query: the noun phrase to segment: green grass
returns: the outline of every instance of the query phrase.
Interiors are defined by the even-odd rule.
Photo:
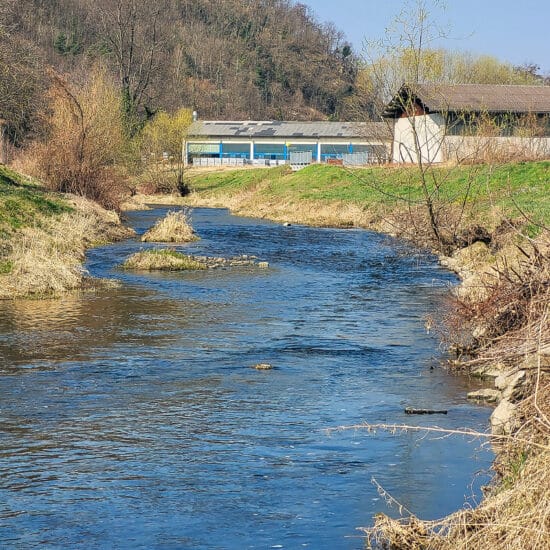
[[[6,275],[10,273],[13,269],[13,262],[8,260],[0,260],[0,275]]]
[[[422,197],[418,169],[409,167],[374,167],[358,169],[348,169],[335,166],[314,165],[293,174],[288,168],[260,169],[196,173],[190,175],[189,182],[193,190],[207,196],[231,195],[252,190],[267,198],[298,201],[345,202],[369,207],[403,205],[411,201],[421,203]],[[523,212],[536,223],[550,224],[550,161],[510,163],[496,166],[482,165],[434,168],[430,185],[433,190],[432,180],[440,184],[440,199],[458,204],[466,197],[468,206],[474,215],[481,220],[495,207],[511,218],[520,217]]]
[[[0,166],[0,237],[7,237],[16,230],[35,223],[40,217],[56,215],[74,210],[66,202],[47,192],[22,176],[4,166]]]

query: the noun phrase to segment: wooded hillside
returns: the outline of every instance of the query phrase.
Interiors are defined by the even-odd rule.
[[[29,0],[3,0],[3,28],[19,41],[25,40],[44,61],[62,72],[83,73],[97,60],[105,61],[124,91],[127,110],[137,116],[148,115],[160,109],[171,110],[184,106],[196,109],[203,118],[240,119],[314,119],[339,116],[343,98],[353,93],[356,73],[356,59],[340,33],[329,25],[322,25],[315,20],[307,7],[288,0],[158,0]]]

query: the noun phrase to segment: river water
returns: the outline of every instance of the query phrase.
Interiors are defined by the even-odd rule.
[[[377,493],[372,477],[403,504],[422,518],[437,518],[475,500],[491,459],[491,454],[469,438],[421,438],[417,435],[358,431],[327,433],[326,428],[363,422],[412,422],[402,411],[407,406],[449,409],[448,416],[411,418],[416,424],[483,429],[491,410],[468,403],[464,396],[473,383],[442,370],[437,338],[425,332],[423,317],[442,306],[442,297],[455,278],[439,267],[433,258],[420,258],[401,243],[366,231],[286,227],[268,222],[230,216],[226,210],[195,209],[192,222],[203,240],[181,248],[200,254],[220,256],[251,254],[270,262],[270,269],[236,268],[184,273],[124,273],[115,267],[144,244],[131,240],[89,251],[87,268],[94,275],[122,280],[121,288],[64,297],[60,300],[0,302],[0,547],[218,549],[272,548],[361,549],[363,544],[356,527],[370,525],[377,511],[397,515]],[[131,213],[129,222],[141,234],[167,209]],[[273,364],[273,371],[258,371],[250,367],[261,361]]]

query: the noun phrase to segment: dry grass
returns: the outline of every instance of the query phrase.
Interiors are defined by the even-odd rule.
[[[195,233],[191,225],[189,216],[185,210],[171,211],[162,219],[157,222],[154,227],[145,233],[141,238],[142,242],[186,243],[198,240],[198,236]]]
[[[129,257],[122,266],[125,269],[132,269],[144,271],[173,271],[196,270],[203,270],[207,269],[207,264],[171,249],[152,249],[138,252]]]
[[[126,200],[121,206],[121,210],[125,211],[132,210],[145,210],[149,209],[148,205],[162,205],[183,207],[185,203],[185,199],[179,195],[169,194],[151,194],[137,193]]]
[[[144,197],[142,196],[133,195],[125,200],[125,201],[121,203],[120,208],[121,211],[146,211],[151,209]]]
[[[88,247],[129,236],[132,232],[121,225],[118,217],[115,213],[104,210],[96,204],[81,197],[69,197],[69,202],[74,206],[74,211],[48,218],[37,217],[34,225],[21,228],[8,242],[9,251],[6,260],[10,266],[10,272],[0,275],[0,299],[10,299],[24,297],[40,297],[56,295],[82,287],[86,274],[82,267],[85,251]]]
[[[350,227],[375,228],[382,218],[377,212],[353,203],[339,202],[327,203],[323,201],[307,200],[296,201],[284,198],[280,200],[265,197],[253,190],[245,190],[226,197],[202,196],[196,193],[184,198],[185,203],[190,206],[199,206],[219,208],[229,208],[234,214],[277,221],[305,224],[316,227]]]

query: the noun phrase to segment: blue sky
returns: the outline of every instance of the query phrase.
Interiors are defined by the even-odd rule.
[[[445,12],[438,19],[438,24],[450,28],[449,38],[440,45],[448,49],[468,51],[477,54],[488,54],[517,65],[528,62],[539,64],[543,73],[550,74],[550,0],[447,0]],[[361,51],[364,38],[375,39],[383,36],[384,30],[401,10],[404,4],[403,0],[299,0],[311,7],[320,21],[332,21],[338,29],[343,31],[354,46],[356,51]]]

